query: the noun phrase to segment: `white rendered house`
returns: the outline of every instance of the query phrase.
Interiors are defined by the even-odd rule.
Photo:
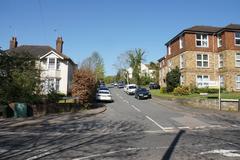
[[[154,70],[150,68],[150,65],[149,64],[145,64],[141,63],[141,69],[140,76],[145,76],[145,75],[150,77],[153,78],[154,76]],[[134,76],[132,76],[133,70],[131,67],[127,69],[128,75],[130,79]]]
[[[62,53],[63,43],[62,37],[58,37],[56,43],[56,49],[53,48],[49,46],[29,45],[22,45],[18,47],[17,44],[16,37],[13,37],[11,41],[10,42],[10,49],[6,51],[8,52],[12,52],[21,54],[22,53],[28,53],[35,57],[39,59],[36,64],[37,66],[41,71],[41,78],[43,81],[43,94],[47,94],[51,89],[53,89],[58,92],[66,95],[71,92],[71,86],[73,75],[74,70],[77,69],[77,65],[68,57]]]

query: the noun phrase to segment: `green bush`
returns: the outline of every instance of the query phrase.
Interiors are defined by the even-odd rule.
[[[160,93],[167,93],[166,87],[161,87],[160,89]]]
[[[167,73],[166,79],[167,89],[166,87],[167,92],[172,92],[174,89],[175,88],[178,86],[179,86],[180,82],[180,78],[181,74],[179,69],[177,66],[176,68],[171,70],[171,71]]]
[[[61,99],[63,99],[61,98],[65,96],[65,95],[61,93],[59,93],[52,89],[53,90],[50,90],[47,96],[47,98],[48,102],[52,103],[56,103],[57,102]]]
[[[219,89],[217,88],[210,88],[207,87],[203,88],[197,88],[195,91],[195,93],[211,93],[209,94],[219,93]],[[221,93],[224,89],[225,88],[221,88]]]
[[[183,86],[179,86],[175,88],[173,92],[174,95],[189,95],[191,93],[189,87]]]

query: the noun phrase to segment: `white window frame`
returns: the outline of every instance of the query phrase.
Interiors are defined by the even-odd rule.
[[[207,87],[209,86],[210,78],[210,76],[208,75],[197,75],[196,78],[196,85],[198,88],[202,88]],[[198,77],[201,77],[202,80],[200,81],[198,81]],[[205,80],[205,77],[207,77],[207,80]]]
[[[235,34],[234,38],[236,47],[237,46],[240,46],[240,42],[239,44],[236,43],[238,39],[239,41],[240,39],[240,37],[237,37],[237,33],[238,34],[240,35],[240,32],[235,32],[234,36]]]
[[[185,58],[184,54],[180,54],[180,69],[184,68],[185,66]]]
[[[61,63],[60,59],[56,59],[56,69],[59,70],[60,70]]]
[[[197,53],[196,56],[196,67],[199,68],[209,68],[209,54],[201,53]],[[204,55],[207,55],[207,60],[205,60],[203,59]],[[201,60],[198,60],[198,55],[201,55]],[[204,66],[204,62],[207,62],[208,65],[206,66]],[[198,66],[198,62],[201,62],[201,66]]]
[[[172,47],[168,46],[168,55],[171,55],[171,48]]]
[[[218,56],[219,60],[219,68],[222,68],[224,66],[224,62],[223,57],[224,59],[223,54],[219,54]]]
[[[58,93],[59,92],[60,84],[60,79],[57,79],[56,77],[55,82],[55,89]]]
[[[239,57],[240,57],[240,53],[240,52],[239,52],[235,54],[235,67],[240,67],[240,58],[236,57],[239,55]],[[239,64],[238,65],[238,63],[239,63]]]
[[[181,36],[179,39],[179,48],[182,49],[183,47],[183,38]]]
[[[217,45],[218,49],[220,47],[222,47],[222,35],[218,34],[217,37]]]
[[[180,85],[184,85],[185,79],[184,75],[181,75],[180,78]]]
[[[220,75],[220,87],[224,87],[225,85],[224,80],[224,76],[222,75]]]
[[[46,67],[50,70],[55,70],[56,68],[56,58],[48,58],[47,61],[47,66],[49,67]],[[50,59],[54,59],[54,67],[53,68],[51,67],[50,69]]]
[[[169,73],[172,69],[172,61],[170,60],[168,60],[167,64],[168,62],[168,67]]]
[[[236,83],[236,89],[240,89],[240,75],[236,75],[236,81],[235,79]]]
[[[208,35],[206,34],[197,34],[196,33],[195,38],[196,47],[201,47],[208,48],[209,46]],[[208,37],[205,39],[202,37],[204,36],[206,35]],[[201,43],[201,45],[198,45],[197,42],[200,41]],[[197,35],[200,35],[200,39],[197,38]],[[207,45],[206,46],[202,44],[206,43]]]

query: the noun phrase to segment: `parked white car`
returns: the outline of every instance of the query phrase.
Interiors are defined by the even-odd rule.
[[[99,101],[108,101],[113,102],[112,96],[109,90],[99,90],[96,95],[96,100]]]
[[[127,95],[128,94],[133,94],[131,95],[135,94],[136,88],[137,90],[137,85],[135,84],[129,84],[126,90]]]

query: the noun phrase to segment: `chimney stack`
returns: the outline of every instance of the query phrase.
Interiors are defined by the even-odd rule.
[[[17,47],[18,41],[17,43],[17,38],[16,37],[12,37],[12,39],[10,41],[10,47],[8,48],[12,49]]]
[[[63,43],[62,37],[58,37],[56,41],[56,48],[57,52],[62,53],[63,45],[64,41]]]

